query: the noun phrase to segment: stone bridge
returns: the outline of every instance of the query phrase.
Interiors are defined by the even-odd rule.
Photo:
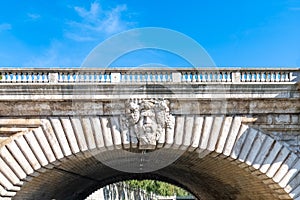
[[[300,148],[299,144],[300,122],[300,70],[284,68],[225,68],[207,69],[184,68],[148,69],[128,68],[89,69],[83,68],[61,69],[0,69],[0,199],[83,199],[99,188],[115,182],[133,179],[156,179],[172,183],[186,189],[199,199],[300,199]]]

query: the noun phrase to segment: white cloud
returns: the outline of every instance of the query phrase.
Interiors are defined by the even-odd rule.
[[[70,55],[66,56],[65,52],[65,45],[61,42],[57,40],[52,40],[50,46],[46,49],[42,51],[38,54],[34,54],[22,65],[26,66],[43,67],[58,67],[59,65],[68,66],[72,66],[76,62],[75,59],[70,57]]]
[[[73,40],[80,42],[90,41],[94,41],[94,38],[90,36],[79,36],[81,35],[74,33],[69,32],[65,33],[65,36]]]
[[[13,29],[12,28],[11,24],[6,23],[2,23],[1,25],[0,23],[0,32],[5,31]]]
[[[32,20],[36,20],[40,18],[41,16],[39,14],[31,13],[27,13],[27,16]]]
[[[104,10],[98,2],[91,3],[89,10],[83,7],[74,7],[75,12],[82,18],[78,21],[68,21],[68,28],[65,32],[66,37],[76,41],[91,41],[99,39],[99,36],[105,36],[113,34],[127,29],[130,23],[122,19],[123,14],[127,11],[127,7],[125,4],[119,5],[109,10]]]
[[[101,12],[101,9],[98,3],[95,2],[91,4],[90,9],[88,12],[85,8],[75,6],[77,7],[74,8],[78,15],[82,17],[83,18],[91,19],[93,20],[97,19],[99,12]]]

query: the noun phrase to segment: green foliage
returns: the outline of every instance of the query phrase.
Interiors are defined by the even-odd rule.
[[[190,195],[190,193],[183,189],[174,185],[164,182],[153,180],[129,180],[131,181],[126,181],[124,182],[132,188],[140,188],[145,190],[150,193],[151,192],[152,192],[158,195],[167,196],[171,196],[176,194],[178,196],[186,196]]]

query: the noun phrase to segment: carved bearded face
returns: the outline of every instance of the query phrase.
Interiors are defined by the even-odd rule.
[[[140,102],[128,102],[126,110],[127,118],[129,125],[132,129],[137,138],[144,144],[155,144],[160,135],[164,133],[166,125],[165,126],[166,120],[166,116],[168,116],[168,112],[169,110],[166,103],[163,101],[144,100]]]
[[[140,123],[139,123],[142,128],[143,126],[143,130],[145,134],[149,134],[156,133],[157,128],[156,115],[153,109],[144,110],[146,109],[142,110],[141,111],[141,116]]]

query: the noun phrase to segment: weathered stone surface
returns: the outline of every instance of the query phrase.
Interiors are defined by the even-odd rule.
[[[47,77],[44,81],[18,82],[16,78],[9,80],[0,80],[0,136],[2,141],[0,145],[0,198],[33,199],[62,199],[66,198],[81,199],[97,187],[119,180],[134,178],[151,178],[166,179],[176,184],[182,184],[200,199],[283,199],[298,198],[300,193],[299,178],[299,167],[300,95],[298,70],[246,70],[225,71],[231,75],[221,80],[196,80],[188,75],[197,73],[192,70],[162,71],[168,75],[160,81],[150,79],[145,74],[146,70],[142,70],[137,81],[129,82],[123,79],[128,70],[120,72],[114,70],[103,80],[78,80],[66,78],[68,69],[58,72],[45,70]],[[95,154],[118,157],[120,150],[133,153],[146,152],[145,149],[155,152],[163,149],[166,157],[176,157],[178,152],[183,152],[177,161],[158,171],[140,174],[120,172],[107,167],[94,157]],[[126,111],[128,99],[143,99],[144,103],[155,102],[164,102],[157,99],[164,99],[170,102],[162,114],[165,118],[162,131],[155,134],[155,142],[146,138],[144,146],[137,146],[144,132],[135,130],[133,126],[138,124],[141,116],[147,117],[154,112],[146,112],[142,104],[136,103],[144,109],[138,111],[139,117],[135,122],[135,113]],[[248,74],[265,73],[270,75],[270,80],[247,78]],[[126,157],[108,161],[126,165]],[[131,116],[133,124],[129,127],[123,115]],[[157,112],[150,106],[150,111]],[[167,120],[174,123],[167,124]],[[83,73],[92,73],[92,70]],[[18,73],[18,69],[12,76]],[[156,165],[156,159],[152,164]]]

